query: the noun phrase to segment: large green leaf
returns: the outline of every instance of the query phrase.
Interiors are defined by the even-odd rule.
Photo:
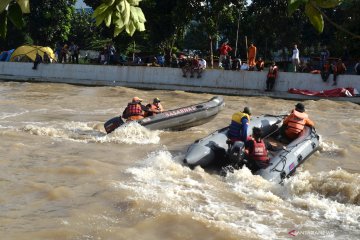
[[[296,11],[299,7],[299,6],[308,2],[310,0],[288,0],[288,8],[289,14],[291,14]]]
[[[312,24],[319,33],[323,32],[324,24],[323,16],[322,15],[320,11],[314,7],[311,3],[307,3],[305,6],[305,12],[309,19]]]
[[[115,3],[115,0],[107,0],[105,3],[106,5],[110,7],[111,6]]]
[[[108,5],[104,4],[102,4],[98,7],[97,7],[93,13],[93,15],[95,18],[100,15],[104,13],[108,8]]]
[[[109,27],[111,23],[112,16],[112,12],[106,12],[109,13],[105,16],[104,21],[106,26]]]
[[[17,4],[11,4],[8,9],[8,17],[14,25],[18,28],[19,28],[23,27],[24,23],[23,20],[21,7]]]
[[[16,0],[19,5],[20,6],[23,13],[30,13],[30,0]]]
[[[2,13],[4,11],[11,1],[12,0],[0,0],[0,13]]]
[[[123,20],[126,25],[131,23],[129,23],[130,17],[130,4],[125,0],[124,0],[125,6],[125,8],[123,12],[122,11],[123,16]]]
[[[2,37],[4,39],[6,35],[7,31],[7,11],[2,11],[4,12],[0,13],[0,37]]]
[[[322,8],[333,8],[341,4],[342,2],[342,0],[313,0],[316,4],[318,6]]]
[[[114,36],[116,36],[125,30],[131,37],[136,30],[141,31],[145,31],[145,26],[144,24],[146,21],[145,17],[141,9],[137,6],[141,0],[107,0],[102,4],[97,8],[96,8],[93,15],[96,20],[96,25],[100,25],[103,21],[108,28],[112,23],[114,26]]]

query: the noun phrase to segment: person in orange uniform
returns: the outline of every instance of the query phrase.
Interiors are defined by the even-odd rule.
[[[314,122],[309,119],[308,114],[305,113],[305,108],[303,104],[301,103],[297,103],[294,110],[284,119],[283,123],[282,130],[287,139],[292,140],[296,139],[303,130],[305,126],[315,127],[313,126],[315,126]]]
[[[164,109],[159,98],[154,98],[152,104],[148,104],[146,107],[150,110],[147,112],[147,116],[150,116],[155,115],[164,111]]]
[[[250,46],[248,49],[248,58],[249,70],[253,70],[255,69],[256,61],[255,63],[257,49],[252,42]]]
[[[140,119],[144,118],[145,111],[148,109],[143,105],[141,103],[142,101],[143,100],[138,97],[133,97],[132,101],[129,103],[123,112],[122,117],[128,121],[140,120]]]

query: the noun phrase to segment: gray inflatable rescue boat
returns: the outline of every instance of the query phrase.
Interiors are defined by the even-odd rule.
[[[240,141],[233,144],[229,144],[227,135],[228,127],[225,127],[201,139],[197,140],[189,146],[184,159],[184,164],[192,168],[198,166],[205,168],[230,166],[235,162],[242,161],[243,153],[244,143]],[[270,162],[268,167],[259,170],[255,173],[270,181],[280,183],[287,177],[291,176],[295,172],[296,168],[300,165],[318,149],[320,143],[319,136],[314,129],[306,126],[298,138],[289,143],[285,144],[282,150],[274,152],[269,152]],[[258,127],[262,129],[264,140],[268,139],[279,132],[284,115],[279,116],[269,115],[262,115],[264,116],[252,117],[248,129],[248,135],[252,135],[252,127]]]
[[[136,121],[141,125],[151,130],[183,130],[195,126],[203,124],[209,121],[213,118],[222,110],[225,105],[223,98],[220,96],[215,96],[208,101],[196,104],[162,112],[152,116],[144,118]],[[107,133],[110,133],[120,126],[126,123],[119,116],[111,119],[107,121],[104,125],[104,127]]]

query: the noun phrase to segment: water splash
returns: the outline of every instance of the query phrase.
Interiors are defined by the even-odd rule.
[[[289,225],[297,226],[297,230],[314,230],[321,231],[321,224],[328,228],[334,224],[338,229],[350,229],[355,233],[360,233],[359,221],[360,211],[360,174],[352,174],[340,169],[328,172],[324,172],[312,175],[308,172],[299,170],[295,176],[289,179],[282,185],[269,182],[259,176],[252,175],[250,170],[245,167],[224,177],[209,174],[199,167],[192,170],[180,164],[183,156],[173,156],[166,150],[160,150],[151,154],[144,160],[139,162],[133,167],[126,170],[133,180],[124,182],[112,181],[109,187],[134,192],[127,198],[134,201],[140,200],[152,202],[161,207],[161,212],[183,214],[190,214],[192,218],[211,226],[225,229],[241,236],[246,232],[252,236],[256,236],[262,239],[274,239],[286,235],[290,230]],[[267,221],[278,222],[279,227],[275,229],[268,227]],[[295,221],[292,216],[297,216]]]
[[[98,142],[113,142],[117,143],[136,144],[155,144],[159,143],[160,139],[159,135],[160,135],[161,131],[152,131],[146,128],[135,122],[130,122],[132,123],[126,124],[118,128],[110,134],[107,135],[103,137],[99,137],[95,140]]]
[[[35,135],[42,136],[47,136],[58,139],[86,143],[92,142],[101,143],[115,143],[138,144],[157,144],[160,140],[160,131],[151,131],[136,123],[131,123],[117,129],[112,133],[108,135],[101,131],[103,128],[102,123],[84,122],[58,122],[50,124],[36,123],[27,124],[19,130]]]

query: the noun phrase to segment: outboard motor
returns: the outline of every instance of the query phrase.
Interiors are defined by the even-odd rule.
[[[233,167],[237,169],[242,168],[245,162],[244,161],[244,143],[241,141],[237,141],[230,145],[229,147],[228,158],[230,163]]]

